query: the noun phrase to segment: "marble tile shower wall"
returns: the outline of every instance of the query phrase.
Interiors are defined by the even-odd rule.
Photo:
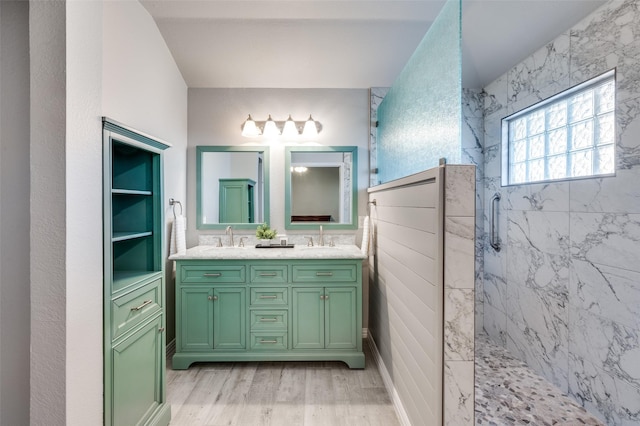
[[[640,54],[640,2],[636,0],[616,0],[606,4],[580,23],[555,39],[485,88],[484,151],[484,199],[488,200],[496,191],[502,194],[498,227],[504,248],[499,252],[494,251],[484,238],[483,304],[484,328],[494,341],[502,345],[610,425],[640,425]],[[501,164],[500,128],[501,118],[615,67],[617,83],[617,171],[614,177],[504,187],[500,186]],[[484,205],[484,228],[488,229],[489,206]]]
[[[475,230],[475,332],[482,333],[484,301],[483,283],[484,267],[484,245],[483,241],[484,229],[484,189],[483,185],[484,171],[484,151],[483,147],[484,135],[484,93],[480,90],[462,89],[462,124],[461,133],[462,139],[461,143],[462,149],[461,159],[463,164],[472,164],[476,166],[475,207],[476,211]]]

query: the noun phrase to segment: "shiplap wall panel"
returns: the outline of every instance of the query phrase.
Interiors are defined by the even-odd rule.
[[[390,303],[391,308],[390,315],[396,314],[402,321],[395,325],[403,341],[408,340],[415,340],[417,346],[411,345],[416,350],[419,346],[420,351],[415,351],[414,356],[420,357],[427,367],[437,362],[439,351],[435,351],[440,345],[435,334],[428,328],[429,324],[424,321],[418,314],[423,306],[413,300],[408,300],[407,297],[412,298],[400,292],[387,292],[387,299]],[[401,311],[396,310],[396,307],[404,307]],[[419,340],[415,337],[419,335]],[[415,311],[412,309],[419,309]]]
[[[386,276],[380,279],[381,283],[386,285],[387,280],[387,276],[391,275],[401,282],[404,283],[408,290],[428,308],[430,312],[436,312],[438,309],[438,299],[440,296],[437,286],[429,285],[428,281],[421,277],[414,271],[406,267],[396,260],[391,258],[386,260],[384,264],[379,263],[377,268]],[[431,320],[427,317],[426,321]],[[392,275],[391,271],[394,271]]]
[[[442,425],[443,319],[443,193],[442,170],[437,168],[391,183],[370,189],[369,199],[377,201],[371,208],[371,218],[375,228],[375,262],[371,262],[373,281],[370,287],[371,307],[370,332],[376,344],[409,420],[415,425]]]
[[[408,268],[433,285],[437,278],[434,272],[435,266],[435,259],[422,255],[415,250],[411,249],[400,243],[386,236],[378,235],[378,243],[379,247],[384,247],[384,249],[381,248],[379,252],[379,264],[386,265],[386,263],[394,260]]]
[[[419,253],[432,259],[437,255],[435,250],[437,235],[432,232],[427,232],[414,228],[406,226],[400,226],[395,223],[381,220],[378,220],[377,224],[378,236],[389,236],[399,243]]]
[[[437,229],[437,221],[436,210],[432,208],[416,207],[406,207],[400,211],[396,206],[377,205],[376,210],[377,216],[380,218],[384,217],[390,223],[396,224],[401,223],[406,227],[431,233],[436,233]]]
[[[376,193],[374,197],[376,199],[379,206],[410,207],[429,207],[433,208],[438,205],[437,198],[438,189],[434,184],[435,180],[421,182],[416,184],[407,184],[401,187],[397,187],[392,190],[384,190]]]

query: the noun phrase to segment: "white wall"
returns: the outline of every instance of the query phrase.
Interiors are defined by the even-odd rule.
[[[28,2],[1,1],[0,6],[0,425],[17,425],[29,423],[29,349],[30,315],[29,300],[30,296],[29,279],[29,61]]]
[[[310,114],[324,126],[315,143],[317,145],[358,146],[358,210],[361,217],[366,211],[366,190],[368,183],[369,94],[367,89],[189,89],[188,201],[187,206],[188,222],[194,224],[196,219],[195,204],[195,147],[199,145],[255,145],[266,144],[260,140],[242,137],[240,133],[242,124],[250,113],[255,120],[264,121],[270,113],[274,120],[285,120],[291,113],[293,120],[305,120]],[[293,234],[284,228],[284,142],[278,142],[270,144],[270,225],[282,233]],[[194,226],[190,226],[187,233],[187,245],[191,247],[198,244],[198,233]]]
[[[66,108],[66,39],[66,6],[64,1],[45,2],[35,1],[29,3],[30,67],[30,270],[31,289],[30,308],[31,313],[30,406],[30,424],[62,425],[66,423],[66,389],[65,382],[66,338],[66,288],[67,284],[65,252],[67,248],[65,206],[66,199],[65,176]],[[102,366],[98,359],[97,368]]]
[[[31,87],[31,191],[30,271],[31,277],[31,374],[30,424],[90,425],[102,423],[102,331],[102,155],[101,116],[105,115],[174,144],[167,153],[165,163],[166,179],[165,198],[185,199],[187,120],[187,91],[186,86],[155,24],[144,8],[136,1],[111,2],[36,1],[30,3],[29,25],[31,57],[30,77]]]
[[[187,87],[154,21],[141,4],[134,0],[104,2],[103,39],[102,109],[103,115],[172,144],[172,148],[164,152],[164,200],[167,237],[170,229],[169,223],[173,220],[172,210],[168,203],[169,198],[179,199],[185,206],[186,194],[187,101]],[[167,278],[167,343],[174,338],[173,292],[172,275],[173,262],[166,262]],[[168,238],[164,246],[168,248]]]
[[[102,237],[102,175],[101,115],[102,37],[102,7],[101,2],[67,1],[66,9],[66,157],[62,166],[66,173],[66,303],[66,424],[71,425],[99,424],[102,420],[102,290],[103,286]]]

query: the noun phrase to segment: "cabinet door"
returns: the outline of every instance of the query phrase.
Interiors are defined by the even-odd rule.
[[[214,301],[213,335],[213,348],[219,350],[236,349],[246,349],[246,288],[223,287],[214,289],[213,296]]]
[[[162,357],[164,352],[162,346],[162,315],[158,317],[118,344],[111,350],[112,364],[111,412],[107,413],[107,424],[114,425],[130,425],[143,424],[154,412],[162,402],[162,380],[164,372],[162,368]],[[111,417],[110,422],[108,417],[109,413]]]
[[[180,332],[178,335],[178,347],[185,351],[209,351],[213,349],[214,345],[213,315],[214,307],[214,292],[212,288],[204,287],[206,288],[181,288],[181,297]]]
[[[324,325],[324,288],[293,288],[293,324],[292,328],[293,334],[293,349],[323,349],[325,344]]]
[[[355,287],[327,287],[325,290],[325,327],[326,349],[353,349],[357,347],[357,323],[356,319],[357,303],[356,297],[357,293]]]

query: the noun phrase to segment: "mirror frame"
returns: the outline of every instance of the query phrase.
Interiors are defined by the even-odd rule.
[[[202,186],[201,180],[202,174],[202,154],[209,152],[221,152],[225,153],[234,152],[261,152],[263,155],[263,178],[264,186],[263,203],[264,221],[270,224],[270,175],[269,168],[270,162],[269,147],[265,146],[220,146],[200,145],[196,147],[196,227],[199,230],[213,230],[224,229],[231,224],[236,229],[255,229],[259,223],[203,223],[202,216],[202,192],[201,194]]]
[[[290,230],[303,230],[316,229],[321,225],[326,229],[358,229],[358,191],[357,174],[358,176],[357,146],[286,146],[285,151],[285,208],[284,212],[285,216],[285,229]],[[304,222],[295,223],[291,221],[291,165],[293,152],[316,152],[320,153],[335,152],[350,152],[352,155],[352,191],[351,202],[352,206],[351,213],[351,223],[316,222],[318,223]]]

